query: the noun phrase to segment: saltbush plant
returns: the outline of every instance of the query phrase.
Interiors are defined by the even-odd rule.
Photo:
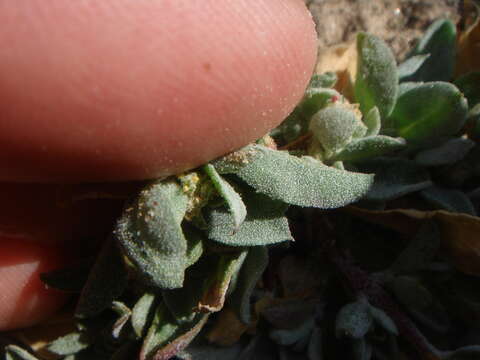
[[[335,89],[336,77],[332,72],[314,76],[301,103],[281,125],[255,143],[187,173],[150,182],[127,203],[113,233],[92,266],[84,264],[42,275],[47,286],[80,293],[75,312],[76,330],[47,344],[48,352],[64,360],[197,359],[288,359],[480,359],[480,297],[478,292],[480,269],[479,221],[477,214],[480,195],[479,179],[480,97],[479,72],[453,79],[456,30],[449,20],[436,21],[403,63],[398,66],[388,46],[373,34],[359,33],[357,39],[358,64],[352,95],[348,99]],[[31,360],[43,358],[31,350],[12,345],[6,347],[7,360]]]

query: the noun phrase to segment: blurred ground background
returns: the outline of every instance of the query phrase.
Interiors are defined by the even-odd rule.
[[[402,59],[411,47],[429,25],[436,19],[443,17],[457,21],[459,17],[459,0],[305,0],[315,20],[319,37],[319,47],[323,48],[352,40],[357,31],[368,31],[382,38],[390,45],[398,59]]]

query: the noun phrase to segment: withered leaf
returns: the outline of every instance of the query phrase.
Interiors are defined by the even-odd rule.
[[[401,209],[382,211],[369,210],[350,207],[347,211],[370,222],[381,224],[392,228],[402,233],[415,233],[424,222],[433,220],[437,223],[440,229],[440,235],[447,254],[457,269],[465,273],[473,275],[480,275],[480,240],[478,236],[480,232],[480,218],[478,217],[465,214],[448,212],[443,210],[431,211],[423,211],[411,209]]]

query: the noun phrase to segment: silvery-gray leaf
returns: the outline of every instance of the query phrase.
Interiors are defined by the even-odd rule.
[[[381,115],[382,121],[386,121],[393,109],[396,100],[398,88],[398,78],[396,61],[393,54],[387,44],[379,38],[373,35],[365,33],[359,33],[357,36],[357,50],[358,54],[357,71],[354,88],[356,101],[360,104],[360,108],[363,114],[368,113],[373,107],[377,107]],[[384,123],[382,128],[390,128],[389,124]]]
[[[5,347],[5,359],[8,360],[39,360],[39,359],[25,350],[15,345],[9,345]]]
[[[369,191],[366,195],[364,199],[375,201],[383,201],[395,199],[404,195],[421,190],[428,187],[432,186],[429,173],[423,168],[418,165],[414,162],[409,160],[398,158],[378,158],[367,162],[358,163],[358,168],[365,173],[374,173],[375,177],[374,182]]]
[[[82,350],[90,346],[91,342],[85,333],[78,332],[74,332],[59,338],[48,344],[47,349],[54,354],[63,356],[77,353]]]
[[[316,326],[315,326],[312,332],[309,342],[307,352],[308,360],[323,360],[323,353],[322,336],[322,332],[320,328]]]
[[[347,145],[340,151],[333,156],[330,160],[337,161],[352,161],[350,162],[360,161],[384,155],[401,149],[406,146],[405,140],[401,138],[397,138],[381,135],[371,136],[354,140]]]
[[[127,286],[128,278],[128,274],[120,254],[113,240],[109,239],[105,243],[89,275],[87,282],[82,291],[75,310],[76,317],[90,317],[98,314],[109,307],[113,301],[121,295]]]
[[[256,145],[248,147],[245,151],[250,154],[249,159],[242,165],[235,169],[223,167],[223,169],[235,174],[258,191],[274,199],[298,206],[324,208],[324,209],[341,207],[360,199],[368,190],[373,181],[373,175],[356,173],[331,168],[312,158],[308,157],[300,158],[281,151],[277,151]]]
[[[343,104],[334,104],[318,111],[315,115],[312,116],[310,123],[310,129],[314,136],[326,151],[333,152],[337,151],[343,147],[351,141],[358,126],[359,121],[354,110],[347,107]]]
[[[398,329],[397,327],[391,318],[382,310],[378,308],[371,305],[370,306],[370,311],[374,321],[385,330],[394,335],[398,335]]]
[[[437,253],[441,243],[440,230],[435,222],[426,222],[404,250],[400,254],[390,268],[394,273],[413,272],[423,268],[432,260]]]
[[[363,298],[357,301],[346,305],[341,308],[337,315],[335,325],[335,332],[337,339],[345,336],[354,339],[362,339],[372,327],[373,319],[368,303]]]
[[[135,266],[145,282],[151,285],[166,289],[178,288],[182,286],[184,278],[184,271],[187,265],[187,243],[181,227],[181,223],[185,214],[188,200],[187,196],[176,182],[172,179],[153,182],[143,190],[133,204],[126,208],[121,218],[117,223],[115,233],[124,253]]]
[[[213,165],[208,164],[204,166],[204,170],[210,178],[215,188],[227,204],[231,215],[232,215],[234,228],[233,226],[232,232],[236,232],[245,219],[247,211],[245,206],[240,196],[230,184],[224,179],[220,176]]]
[[[147,292],[140,298],[134,306],[132,310],[131,320],[132,326],[137,337],[140,338],[145,334],[147,324],[149,320],[153,314],[155,303],[155,294]]]
[[[380,113],[377,107],[376,106],[372,108],[364,115],[364,116],[362,120],[365,125],[366,125],[367,129],[365,136],[374,136],[378,135],[381,129],[381,118]]]
[[[437,208],[446,210],[452,212],[464,213],[471,215],[476,216],[476,211],[473,204],[469,198],[466,194],[459,190],[452,189],[436,186],[432,186],[432,187],[425,189],[420,192],[420,195],[426,200]]]
[[[199,259],[203,253],[204,249],[204,243],[205,235],[199,230],[187,223],[184,223],[182,227],[184,235],[187,241],[187,249],[186,253],[187,259],[186,266],[187,268],[196,263]]]
[[[430,54],[423,54],[421,55],[416,55],[411,57],[407,59],[402,63],[398,67],[398,71],[399,81],[401,82],[405,81],[410,77],[415,74],[416,71],[422,66],[426,59],[430,58]]]
[[[299,341],[300,339],[309,337],[314,327],[314,318],[309,318],[302,324],[298,327],[293,329],[273,329],[269,332],[269,336],[273,341],[279,345],[292,345]]]
[[[437,166],[453,164],[463,159],[475,145],[475,142],[466,138],[454,138],[445,142],[437,147],[421,151],[415,157],[415,162],[423,166]]]
[[[251,320],[251,316],[250,297],[257,283],[261,277],[268,263],[268,251],[266,247],[262,246],[257,246],[249,249],[247,256],[240,271],[234,292],[229,296],[228,305],[235,310],[240,320],[246,324],[249,324]]]
[[[236,233],[232,233],[232,218],[229,212],[224,208],[216,208],[211,210],[208,216],[208,220],[209,228],[207,233],[210,239],[230,246],[258,246],[293,240],[289,229],[288,222],[284,214],[287,208],[285,204],[279,201],[272,200],[264,195],[251,192],[245,192],[243,196],[248,209],[246,219]]]

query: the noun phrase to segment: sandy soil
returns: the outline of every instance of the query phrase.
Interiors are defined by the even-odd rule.
[[[398,59],[402,59],[405,54],[411,47],[426,28],[436,19],[442,17],[451,19],[455,21],[459,19],[459,0],[304,0],[312,13],[317,26],[317,31],[319,35],[319,47],[326,47],[351,40],[357,31],[368,31],[384,39],[392,48]]]

